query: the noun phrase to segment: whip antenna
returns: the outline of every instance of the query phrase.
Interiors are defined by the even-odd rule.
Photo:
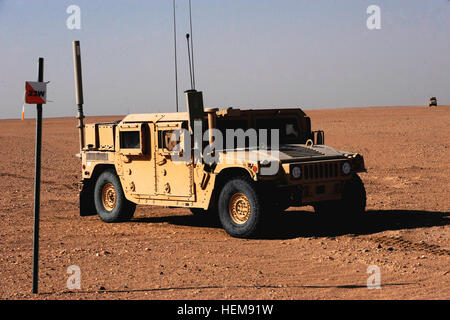
[[[191,89],[194,90],[193,77],[192,66],[191,59],[190,42],[189,40],[190,36],[189,34],[186,34],[187,46],[188,52],[189,68],[191,84]]]
[[[175,83],[176,103],[176,110],[178,113],[178,84],[177,65],[177,50],[176,31],[176,0],[173,0],[173,14],[174,34],[174,55],[175,75]]]
[[[191,0],[189,0],[189,11],[190,27],[190,31],[191,47],[191,51],[192,69],[192,79],[193,89],[195,89],[195,78],[194,59],[194,49],[193,42],[192,19]]]

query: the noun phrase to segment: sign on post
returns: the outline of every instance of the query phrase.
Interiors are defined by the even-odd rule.
[[[33,263],[32,286],[32,293],[38,293],[39,265],[39,233],[40,211],[40,195],[41,173],[41,155],[42,133],[42,104],[46,104],[46,85],[48,84],[43,81],[44,65],[44,59],[39,57],[38,68],[38,81],[36,82],[27,81],[25,85],[26,92],[25,93],[25,103],[30,104],[36,104],[37,111],[36,124],[35,176],[34,193],[34,216],[33,239]]]
[[[28,104],[46,104],[46,100],[47,84],[46,82],[40,82],[26,81],[25,88],[25,103]]]

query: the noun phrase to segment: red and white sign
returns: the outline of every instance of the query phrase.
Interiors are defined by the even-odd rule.
[[[36,82],[26,81],[25,90],[25,103],[30,104],[46,104],[46,91],[47,83],[45,82]]]

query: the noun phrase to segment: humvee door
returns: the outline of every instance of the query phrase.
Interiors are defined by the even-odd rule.
[[[155,186],[154,179],[155,167],[152,150],[154,149],[155,142],[150,133],[155,130],[153,123],[132,123],[130,124],[122,124],[118,126],[118,132],[117,136],[118,142],[117,147],[119,156],[116,162],[116,169],[123,182],[122,186],[126,192],[136,198],[148,198],[155,194]]]
[[[190,137],[184,137],[187,132],[187,122],[166,122],[164,123],[157,123],[155,129],[155,135],[157,138],[157,144],[155,150],[155,157],[156,195],[158,199],[195,201],[193,186],[193,168],[192,157],[190,157]]]

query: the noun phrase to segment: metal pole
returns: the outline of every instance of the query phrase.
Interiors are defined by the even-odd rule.
[[[33,247],[33,270],[32,283],[33,281],[32,292],[34,293],[38,293],[38,275],[39,263],[38,265],[39,257],[39,226],[40,204],[40,191],[41,169],[41,155],[42,133],[42,104],[37,104],[36,134],[35,164],[35,174],[34,197],[34,214]],[[38,81],[43,83],[44,60],[43,58],[39,58],[38,73]]]
[[[73,41],[74,70],[74,74],[76,87],[76,102],[78,106],[78,112],[77,116],[78,122],[77,128],[79,128],[80,146],[80,155],[81,157],[81,152],[84,146],[84,125],[83,121],[84,117],[83,110],[83,105],[84,101],[83,98],[82,75],[81,60],[80,41]]]

